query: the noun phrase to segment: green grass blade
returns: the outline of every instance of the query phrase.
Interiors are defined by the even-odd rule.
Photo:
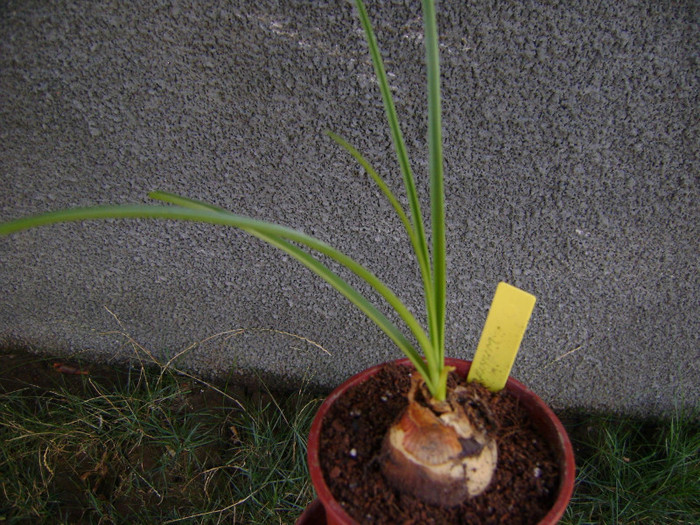
[[[429,254],[420,207],[414,180],[403,137],[399,125],[395,107],[378,45],[366,10],[362,0],[356,0],[356,5],[361,23],[364,29],[375,71],[378,81],[387,119],[390,129],[400,168],[402,172],[415,230],[419,240],[421,255],[418,257],[430,261]],[[432,373],[438,376],[443,364],[440,354],[439,346],[434,345],[439,341],[435,339],[441,332],[438,321],[439,320],[436,310],[437,306],[433,296],[431,300],[426,299],[427,311],[431,337],[434,342],[431,351],[426,356]],[[425,290],[426,297],[430,295],[434,296],[435,290],[434,284]],[[432,276],[423,279],[432,282]],[[421,268],[425,265],[421,264]]]
[[[433,281],[437,332],[436,337],[442,360],[444,358],[444,338],[446,299],[446,254],[443,170],[440,82],[439,49],[435,8],[433,0],[423,0],[423,8],[428,86],[428,130],[431,200],[431,227],[433,246]]]

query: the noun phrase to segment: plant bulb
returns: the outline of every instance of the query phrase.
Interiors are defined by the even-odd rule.
[[[426,391],[419,402],[416,395],[425,384],[419,374],[414,374],[408,396],[409,405],[392,425],[384,438],[381,465],[383,474],[392,486],[398,491],[411,494],[425,502],[447,507],[458,505],[468,498],[481,494],[488,486],[496,469],[497,459],[497,447],[494,439],[489,436],[483,424],[468,417],[464,407],[464,387],[457,387],[449,391],[446,401],[435,402]]]

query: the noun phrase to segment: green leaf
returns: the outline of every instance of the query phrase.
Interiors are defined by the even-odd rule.
[[[326,267],[285,240],[298,242],[331,258],[363,279],[388,302],[406,324],[424,350],[431,348],[430,341],[419,323],[407,308],[385,284],[364,267],[328,244],[296,230],[271,223],[233,214],[215,206],[164,192],[151,192],[150,197],[177,205],[175,206],[126,205],[88,207],[57,211],[0,224],[0,235],[7,234],[34,227],[62,222],[112,218],[152,218],[186,220],[229,226],[241,229],[286,251],[327,281],[357,306],[390,337],[425,376],[427,384],[434,385],[436,378],[428,373],[419,354],[397,328],[362,296]]]
[[[423,282],[424,290],[428,291],[432,288],[430,262],[423,256],[425,252],[424,247],[401,205],[384,181],[362,154],[341,137],[331,132],[326,132],[329,136],[355,158],[359,164],[363,167],[384,194],[396,212],[405,228],[418,261]],[[428,312],[433,312],[433,295],[430,293],[425,293],[426,308]]]
[[[392,138],[410,207],[410,220],[398,201],[378,174],[361,154],[336,134],[328,134],[360,163],[386,196],[404,225],[417,258],[423,283],[429,330],[428,336],[420,324],[393,292],[371,272],[349,257],[324,242],[292,229],[234,214],[209,204],[163,192],[153,192],[150,197],[176,205],[169,206],[125,205],[78,208],[53,212],[0,224],[0,236],[29,228],[59,222],[111,218],[154,218],[197,221],[236,227],[288,253],[329,283],[375,322],[409,358],[424,377],[431,393],[439,399],[444,399],[446,376],[444,361],[444,342],[446,275],[444,197],[440,103],[439,54],[435,10],[433,0],[423,0],[428,78],[429,147],[432,256],[431,260],[414,179],[385,70],[371,24],[362,0],[355,1],[368,44]],[[315,257],[292,243],[296,243],[329,257],[364,280],[392,307],[411,332],[425,355],[425,361],[401,332],[362,295]]]
[[[433,246],[433,279],[436,321],[435,326],[437,332],[434,337],[440,350],[440,359],[444,362],[444,335],[446,300],[446,251],[444,197],[441,110],[439,52],[439,47],[434,0],[423,0],[423,13],[426,53],[429,133],[428,134],[431,199],[431,222]]]
[[[356,0],[356,5],[369,47],[373,64],[378,81],[387,119],[397,156],[410,206],[413,224],[418,240],[418,250],[417,255],[424,283],[431,283],[424,288],[432,348],[426,357],[432,376],[439,377],[444,364],[444,297],[444,286],[435,283],[434,279],[444,276],[444,252],[441,260],[434,260],[433,265],[440,265],[439,271],[433,270],[433,275],[424,275],[430,272],[430,257],[424,230],[423,221],[413,175],[407,153],[382,59],[368,15],[362,0]],[[434,16],[434,9],[424,15]],[[441,207],[437,212],[444,213]],[[433,55],[428,55],[429,61]],[[435,211],[430,215],[435,217]],[[438,294],[442,290],[442,295]]]

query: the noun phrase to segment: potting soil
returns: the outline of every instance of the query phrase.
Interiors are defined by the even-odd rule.
[[[334,496],[354,519],[360,523],[387,524],[536,524],[548,511],[554,503],[559,480],[558,466],[553,452],[535,428],[516,398],[507,392],[492,393],[477,383],[468,383],[456,374],[451,374],[448,385],[465,384],[479,401],[468,404],[468,412],[478,410],[498,444],[498,466],[493,479],[485,492],[453,508],[444,508],[427,504],[412,496],[397,492],[388,485],[381,472],[379,459],[384,437],[389,427],[407,405],[406,394],[409,390],[412,368],[393,364],[386,366],[365,382],[353,388],[336,401],[327,415],[321,432],[320,451],[321,464],[326,482]]]

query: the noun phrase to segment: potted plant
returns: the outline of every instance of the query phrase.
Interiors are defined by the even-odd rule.
[[[565,430],[558,418],[542,400],[520,382],[510,377],[503,392],[498,394],[486,393],[492,417],[505,419],[492,435],[499,444],[499,465],[490,486],[481,495],[470,497],[454,506],[423,504],[420,495],[416,498],[396,491],[381,473],[383,435],[398,415],[409,413],[408,400],[393,396],[388,387],[403,375],[404,389],[410,394],[410,380],[396,368],[413,369],[406,358],[392,364],[381,364],[357,374],[335,389],[321,405],[313,422],[308,443],[308,463],[312,481],[318,497],[306,508],[296,525],[326,524],[347,525],[365,522],[378,523],[523,523],[556,524],[563,514],[572,494],[575,477],[573,450]],[[472,363],[447,357],[446,362],[462,378],[466,378]],[[346,458],[351,465],[340,472],[337,465]],[[472,384],[483,402],[485,392],[476,384]],[[476,401],[472,398],[467,402],[473,406]],[[330,454],[332,459],[323,458],[324,454]],[[375,381],[369,388],[366,383]]]
[[[430,178],[430,218],[432,246],[428,243],[414,179],[378,46],[362,0],[355,1],[369,47],[409,204],[408,214],[370,163],[344,139],[333,133],[328,135],[359,162],[387,198],[403,224],[418,262],[425,298],[427,330],[392,291],[375,275],[339,250],[311,236],[279,225],[234,214],[216,206],[161,191],[151,192],[149,197],[171,205],[118,205],[68,209],[15,220],[0,225],[0,234],[8,234],[32,227],[67,221],[107,218],[151,218],[199,221],[238,228],[286,252],[325,280],[369,317],[396,344],[406,357],[398,369],[413,372],[404,378],[403,391],[396,397],[402,404],[381,441],[381,451],[375,458],[390,489],[429,506],[449,509],[458,507],[488,491],[499,465],[499,446],[496,429],[501,423],[491,420],[489,404],[484,399],[495,394],[484,389],[475,394],[470,390],[479,386],[464,380],[470,363],[445,359],[446,264],[439,56],[434,0],[423,0],[428,91],[428,139]],[[556,418],[537,397],[514,380],[509,380],[505,390],[525,411],[527,416],[543,425],[542,438],[554,440],[561,481],[553,511],[555,522],[566,506],[573,483],[573,458],[566,434]],[[365,281],[384,299],[405,325],[416,344],[372,303],[311,253],[318,252],[332,259]],[[352,378],[331,395],[320,411],[309,441],[315,446],[321,440],[322,416],[332,409],[333,401],[390,367],[380,367]],[[330,523],[354,523],[332,496],[323,500]],[[319,495],[324,499],[328,491],[322,471],[315,468],[318,451],[310,448],[309,453],[314,481]],[[316,505],[305,515],[307,520],[320,512]]]

